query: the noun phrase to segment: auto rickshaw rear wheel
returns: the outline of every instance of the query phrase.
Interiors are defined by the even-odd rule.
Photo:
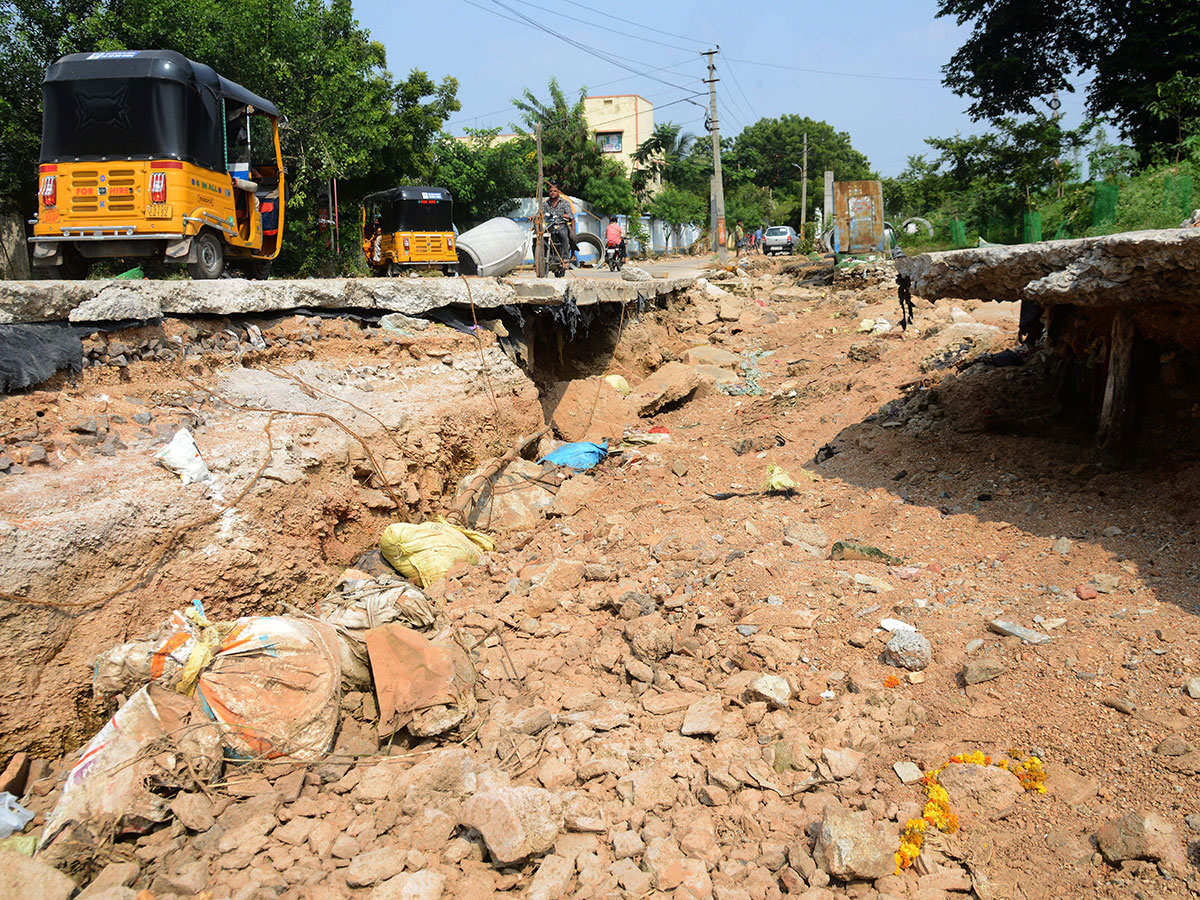
[[[88,276],[91,262],[85,257],[71,244],[65,244],[62,249],[63,259],[57,271],[57,277],[67,280],[85,280]]]
[[[203,231],[195,240],[194,248],[196,260],[187,264],[188,271],[191,277],[198,280],[209,280],[219,278],[224,271],[225,263],[225,255],[224,244],[221,238],[211,231]]]
[[[272,261],[268,259],[265,260],[255,259],[249,262],[246,267],[246,272],[248,277],[253,280],[267,280],[270,276],[272,265]]]

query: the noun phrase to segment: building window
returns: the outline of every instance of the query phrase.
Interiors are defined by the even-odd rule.
[[[596,142],[602,152],[609,153],[618,153],[622,151],[622,140],[623,132],[607,132],[596,134]]]

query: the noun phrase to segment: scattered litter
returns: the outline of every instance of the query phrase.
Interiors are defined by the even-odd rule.
[[[1028,644],[1042,644],[1051,642],[1052,638],[1048,635],[1033,631],[1017,624],[997,619],[990,622],[988,627],[993,631],[1004,635],[1015,636]]]
[[[658,444],[671,442],[671,436],[668,430],[662,426],[654,426],[653,428],[643,431],[631,430],[627,429],[624,433],[621,445],[629,445],[633,446]]]
[[[381,554],[403,576],[411,580],[419,587],[426,587],[445,578],[448,571],[460,562],[470,565],[477,565],[482,559],[481,551],[495,550],[495,543],[481,532],[456,526],[439,519],[435,521],[416,524],[406,523],[394,523],[385,529],[380,539]]]
[[[161,463],[167,470],[181,477],[184,485],[196,482],[206,482],[212,480],[212,475],[201,456],[191,432],[183,427],[175,435],[171,442],[156,453],[153,458]]]
[[[743,383],[739,384],[721,383],[717,384],[717,389],[730,396],[757,396],[763,394],[763,389],[759,383],[759,379],[762,374],[757,365],[758,361],[771,355],[775,351],[768,351],[754,350],[744,355],[745,357],[738,367],[742,374]]]
[[[23,808],[18,801],[18,798],[7,792],[2,792],[0,796],[0,839],[6,838],[16,832],[23,831],[26,826],[34,817],[34,813]]]
[[[144,270],[140,267],[135,267],[112,277],[116,280],[139,280],[145,278]]]
[[[630,386],[625,378],[618,374],[611,374],[602,379],[615,389],[623,396],[628,396],[631,391]]]
[[[142,833],[169,817],[169,798],[161,790],[167,788],[190,788],[198,782],[214,781],[222,767],[221,736],[195,700],[152,683],[136,691],[81,752],[78,761],[68,773],[59,798],[44,827],[38,855],[49,860],[78,861],[109,847],[115,834],[127,832]]]
[[[914,626],[897,619],[891,618],[884,618],[880,623],[880,627],[889,632],[894,632],[903,630],[912,631],[917,631]]]
[[[369,656],[379,708],[379,735],[385,737],[406,726],[415,734],[425,736],[443,733],[459,725],[474,711],[475,703],[472,688],[476,676],[467,653],[449,635],[433,640],[399,624],[393,623],[367,632],[364,637]]]
[[[583,441],[563,445],[541,458],[538,462],[548,462],[555,465],[569,467],[578,472],[586,471],[597,465],[606,458],[608,454],[607,441],[598,444],[593,442]]]
[[[384,330],[410,337],[413,331],[424,331],[431,325],[428,320],[409,316],[402,313],[391,313],[380,318],[380,325]]]
[[[850,540],[840,540],[833,544],[830,551],[830,560],[855,560],[881,562],[891,565],[899,566],[904,564],[903,560],[890,555],[876,547]]]
[[[767,467],[765,481],[763,485],[763,491],[769,493],[793,493],[799,486],[788,472],[777,464],[771,464]]]

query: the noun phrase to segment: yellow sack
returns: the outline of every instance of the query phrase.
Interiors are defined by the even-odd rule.
[[[451,568],[460,561],[474,566],[482,560],[480,550],[489,551],[495,549],[495,543],[483,533],[455,526],[440,519],[436,521],[417,524],[397,523],[388,526],[382,534],[380,544],[382,557],[402,575],[422,587],[443,579]]]
[[[625,378],[618,374],[610,374],[602,379],[619,392],[623,396],[630,395],[631,389]]]

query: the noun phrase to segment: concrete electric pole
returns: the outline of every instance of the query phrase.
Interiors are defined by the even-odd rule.
[[[718,80],[715,73],[714,55],[719,52],[719,48],[703,52],[708,59],[708,77],[705,82],[709,85],[710,101],[710,131],[712,139],[714,172],[712,184],[712,202],[716,224],[714,231],[715,248],[719,261],[723,263],[727,261],[725,210],[721,164],[720,139],[715,86]]]
[[[804,133],[803,153],[802,182],[801,239],[803,240],[804,227],[806,223],[807,209],[807,172],[808,150],[807,132]]]

